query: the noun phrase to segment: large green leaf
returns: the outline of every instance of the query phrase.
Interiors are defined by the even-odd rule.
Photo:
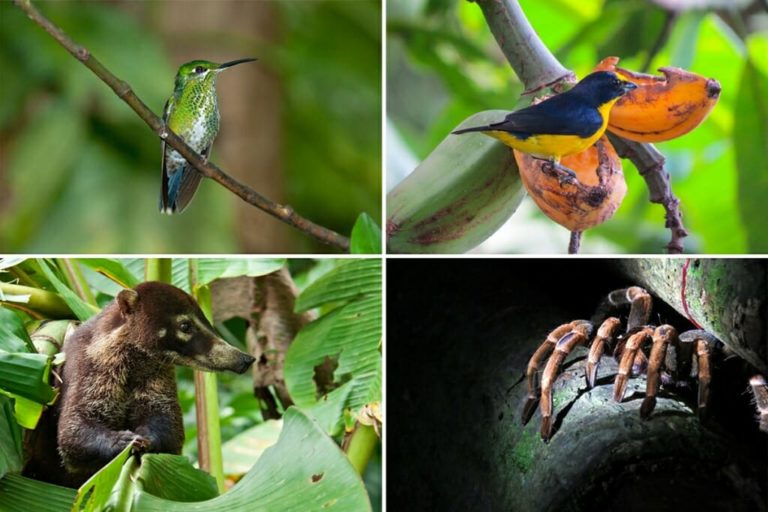
[[[4,350],[8,352],[33,352],[34,348],[21,319],[17,314],[10,309],[0,306],[0,350]]]
[[[195,258],[197,273],[195,280],[198,286],[206,285],[216,279],[221,278],[243,276],[259,276],[268,274],[277,270],[285,264],[285,259],[277,258]],[[189,292],[190,271],[188,258],[174,258],[172,262],[172,278],[171,283],[175,286]]]
[[[66,512],[70,510],[75,498],[76,490],[45,483],[15,474],[7,474],[0,481],[0,511],[14,512],[19,511],[50,512]]]
[[[224,462],[224,470],[226,475],[240,475],[247,472],[264,452],[268,448],[276,443],[283,427],[283,420],[268,420],[238,434],[222,445],[222,455]]]
[[[54,271],[44,259],[39,259],[38,262],[43,272],[50,282],[75,314],[80,320],[84,321],[99,312],[99,309],[84,301],[73,291],[65,284],[61,281]]]
[[[23,462],[22,443],[22,434],[13,414],[13,407],[11,399],[0,395],[0,478],[10,472],[17,472],[21,470]],[[2,504],[2,498],[0,498],[0,504]]]
[[[379,346],[381,339],[381,278],[380,259],[351,261],[336,268],[308,287],[297,299],[296,310],[303,310],[320,306],[336,305],[337,307],[304,327],[296,337],[287,352],[284,371],[286,384],[295,403],[310,410],[329,432],[336,432],[341,423],[343,409],[348,408],[356,410],[369,401],[379,399],[380,389],[381,356]],[[336,365],[333,376],[333,390],[322,397],[315,380],[317,367],[326,363],[330,358]]]
[[[77,261],[127,288],[132,288],[141,282],[135,275],[118,260],[114,259],[100,258],[80,258]]]
[[[381,294],[381,261],[377,259],[364,259],[362,260],[351,260],[340,265],[308,287],[297,299],[295,307],[296,312],[302,312],[325,304],[349,300],[369,294]]]
[[[135,463],[134,459],[130,459],[132,447],[130,443],[111,461],[90,478],[78,489],[72,509],[74,511],[79,511],[83,505],[86,512],[104,510],[114,495],[119,501],[120,489],[116,489],[116,484],[122,483],[128,485],[121,477],[127,462],[129,470]]]
[[[0,391],[16,395],[41,403],[50,404],[57,394],[48,383],[48,377],[50,370],[51,358],[42,354],[20,353],[11,353],[0,351]]]
[[[185,456],[162,454],[147,454],[142,459],[141,466],[137,475],[145,492],[163,499],[180,502],[194,502],[212,499],[219,495],[216,481],[211,475],[193,467]]]
[[[277,444],[269,448],[241,481],[225,494],[211,500],[194,504],[174,502],[154,496],[145,491],[137,491],[132,509],[138,512],[213,511],[247,511],[251,512],[292,511],[348,511],[355,512],[371,510],[370,502],[361,480],[350,463],[335,443],[317,424],[301,411],[293,407],[287,410],[284,419],[284,427]]]

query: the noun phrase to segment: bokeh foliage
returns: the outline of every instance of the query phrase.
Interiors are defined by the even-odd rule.
[[[725,14],[702,10],[681,11],[671,21],[669,36],[656,54],[652,52],[670,14],[646,0],[559,0],[551,1],[519,0],[534,29],[562,63],[582,78],[599,60],[612,54],[621,57],[621,67],[652,72],[663,66],[678,66],[720,81],[723,90],[719,103],[706,121],[694,131],[678,139],[656,145],[666,157],[673,189],[681,200],[685,226],[691,234],[685,241],[686,252],[721,253],[768,253],[768,232],[763,225],[768,211],[764,199],[768,193],[768,169],[764,157],[768,148],[768,32],[759,29],[760,19],[735,10]],[[494,108],[512,109],[523,88],[499,50],[476,3],[455,0],[389,1],[387,23],[388,120],[420,161],[463,119],[478,111]],[[659,253],[669,239],[661,206],[649,204],[645,183],[629,160],[623,161],[629,191],[613,219],[587,232],[585,240],[603,239],[627,253]],[[511,248],[535,252],[535,246]]]
[[[191,207],[180,216],[169,218],[158,213],[160,141],[112,91],[72,57],[10,2],[0,2],[0,143],[0,252],[228,253],[240,251],[235,215],[236,197],[211,181],[204,183]],[[381,100],[381,6],[379,1],[332,0],[319,2],[273,2],[279,41],[265,42],[257,32],[235,44],[250,51],[278,78],[281,89],[281,132],[278,138],[262,120],[254,120],[247,137],[281,139],[282,168],[268,171],[282,174],[284,197],[271,197],[274,201],[291,204],[301,215],[348,236],[360,212],[380,220]],[[161,32],[156,3],[38,2],[36,6],[75,40],[85,46],[117,76],[129,82],[139,97],[159,115],[170,93],[177,66]],[[295,252],[321,252],[329,250],[286,226]],[[213,51],[234,47],[226,32],[212,28],[212,33],[199,35]],[[198,2],[174,3],[175,13],[204,4]]]

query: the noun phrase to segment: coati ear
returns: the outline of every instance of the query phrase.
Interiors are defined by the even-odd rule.
[[[119,308],[122,316],[125,318],[134,312],[139,299],[138,293],[132,289],[123,289],[116,297]]]

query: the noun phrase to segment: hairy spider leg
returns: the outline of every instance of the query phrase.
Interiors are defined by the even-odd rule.
[[[634,286],[626,288],[615,290],[609,293],[601,305],[598,309],[600,312],[613,311],[623,306],[630,305],[630,311],[628,319],[626,332],[630,333],[646,325],[650,318],[652,306],[652,299],[649,293],[641,287]]]
[[[697,365],[698,389],[697,411],[700,421],[706,418],[711,377],[710,364],[710,354],[716,347],[719,341],[714,335],[704,330],[688,330],[679,336],[680,341],[688,344],[693,347],[696,358]],[[695,376],[693,369],[690,376]]]
[[[761,431],[768,433],[768,385],[765,379],[762,375],[755,375],[750,380],[750,385],[753,395],[758,413],[760,418],[759,427]]]
[[[656,403],[656,398],[660,385],[661,372],[666,358],[667,348],[671,341],[677,338],[677,332],[675,328],[670,325],[663,325],[656,328],[653,335],[653,343],[649,360],[647,374],[646,395],[640,409],[640,417],[647,420],[655,407]]]
[[[542,439],[546,442],[550,439],[552,431],[552,386],[556,378],[561,365],[564,360],[574,347],[587,342],[592,331],[593,327],[590,322],[583,322],[578,324],[569,332],[559,339],[552,354],[549,359],[542,374],[541,385],[542,389],[541,394],[540,408],[542,416],[541,433]]]
[[[526,374],[528,394],[526,403],[524,407],[521,419],[523,425],[527,424],[535,411],[537,403],[539,399],[539,386],[537,376],[538,367],[542,360],[546,357],[553,351],[558,340],[582,323],[590,323],[584,320],[577,320],[575,321],[561,325],[552,331],[538,348],[529,361]]]
[[[619,365],[619,369],[614,384],[614,400],[619,403],[623,399],[628,381],[637,352],[642,346],[653,335],[653,329],[649,327],[645,327],[631,335],[625,344]]]
[[[585,375],[588,389],[594,387],[601,358],[604,352],[606,344],[610,344],[615,336],[617,330],[621,327],[621,323],[619,319],[615,317],[609,317],[601,324],[595,337],[591,345],[586,366],[586,373]]]

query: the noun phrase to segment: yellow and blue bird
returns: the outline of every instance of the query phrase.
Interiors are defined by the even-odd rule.
[[[174,93],[165,105],[163,119],[167,126],[205,159],[209,156],[211,146],[218,133],[220,120],[216,90],[216,80],[220,72],[235,65],[256,60],[252,58],[244,58],[220,64],[203,60],[196,60],[183,64],[179,69],[175,79]],[[171,214],[180,212],[189,204],[199,185],[202,175],[194,168],[175,150],[162,142],[162,180],[160,202],[160,212]]]
[[[610,111],[617,100],[637,86],[633,83],[620,79],[614,72],[598,71],[587,76],[568,91],[549,98],[539,103],[508,114],[503,121],[487,125],[456,130],[452,134],[462,134],[470,132],[479,132],[499,140],[506,145],[540,159],[548,160],[561,182],[576,182],[575,172],[558,164],[561,157],[581,152],[590,147],[602,136],[607,127]]]

